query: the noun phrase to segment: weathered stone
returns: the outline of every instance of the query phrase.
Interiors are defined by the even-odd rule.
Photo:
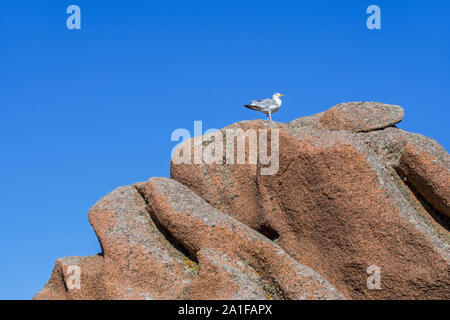
[[[439,143],[432,139],[418,134],[409,133],[396,128],[388,128],[388,129],[361,135],[362,139],[381,156],[386,160],[388,164],[395,168],[400,174],[413,188],[442,214],[450,217],[450,156]]]
[[[234,217],[252,228],[257,229],[261,227],[264,223],[260,213],[258,189],[256,183],[256,178],[257,164],[249,164],[248,157],[248,153],[245,154],[245,164],[237,164],[237,158],[233,164],[227,163],[225,159],[222,164],[196,164],[192,155],[191,163],[185,163],[175,164],[172,160],[171,165],[171,177],[192,189],[201,197],[214,207]],[[227,129],[237,130],[242,129],[243,131],[252,130],[256,132],[260,129],[275,129],[283,127],[283,124],[275,123],[270,123],[266,121],[258,120],[238,122],[219,131],[225,138]],[[191,155],[194,154],[195,143],[199,143],[194,138],[185,142],[191,150]],[[235,138],[234,153],[237,154],[237,141]],[[204,141],[209,141],[210,137],[204,137]]]
[[[103,249],[102,255],[85,258],[77,257],[64,258],[57,261],[49,283],[36,295],[34,299],[283,299],[344,299],[341,294],[321,276],[309,268],[298,263],[271,241],[252,229],[212,207],[188,188],[173,180],[162,178],[152,178],[149,182],[119,188],[99,201],[90,211],[89,217]],[[70,264],[79,268],[81,277],[78,288],[70,288]]]
[[[182,143],[180,154],[188,153],[191,163],[171,162],[171,178],[152,178],[147,182],[119,188],[102,199],[90,210],[89,217],[102,248],[102,254],[89,257],[70,257],[57,260],[51,278],[34,299],[341,299],[345,297],[352,299],[450,299],[450,278],[449,155],[435,140],[419,135],[405,132],[393,126],[403,118],[402,107],[369,102],[341,104],[321,113],[295,120],[287,124],[264,121],[243,121],[222,129],[218,133],[196,138]],[[228,144],[231,138],[226,136],[227,129],[235,129],[241,141],[251,136],[249,129],[255,130],[257,139],[266,131],[278,133],[279,143],[274,150],[272,137],[267,142],[271,155],[274,151],[279,157],[275,171],[268,176],[262,173],[267,164],[251,163],[250,147],[242,148],[244,164],[236,164],[223,155],[223,161],[194,163],[199,151],[218,150],[238,152],[239,148]],[[370,289],[367,284],[372,266],[380,270],[381,289]],[[77,290],[70,287],[72,265],[81,267],[81,287]],[[218,139],[222,133],[225,141]]]
[[[386,104],[375,102],[352,102],[350,103],[343,103],[333,107],[327,111],[323,113],[319,120],[321,128],[332,130],[346,130],[354,132],[367,132],[393,126],[394,125],[402,120],[404,116],[403,108],[399,106]]]
[[[355,110],[358,104],[351,104],[354,112],[360,115],[366,112],[370,127],[343,126],[349,130],[326,130],[320,121],[327,112],[295,120],[287,125],[272,123],[273,128],[280,129],[280,168],[278,173],[272,176],[260,176],[258,168],[251,165],[243,166],[211,165],[171,164],[171,177],[187,185],[211,204],[269,237],[273,235],[280,236],[275,241],[298,261],[313,268],[330,279],[332,283],[348,297],[357,299],[378,298],[444,298],[448,297],[449,277],[449,249],[448,232],[428,214],[421,203],[410,198],[408,186],[404,186],[395,170],[388,169],[399,162],[406,143],[398,135],[399,129],[393,128],[379,130],[396,122],[387,121],[389,112],[397,113],[396,123],[403,117],[403,109],[384,105],[379,111],[375,104],[363,105],[362,113]],[[382,270],[384,277],[382,290],[369,290],[366,284],[368,267],[376,263]],[[263,120],[235,124],[245,129],[269,127]],[[379,135],[382,131],[392,132],[394,143],[386,144]],[[383,124],[372,122],[371,111],[384,113]],[[370,149],[363,142],[369,134],[375,137]],[[352,131],[364,131],[378,129],[373,132],[356,134]],[[221,190],[212,190],[216,185],[221,185]],[[445,150],[440,159],[448,156]],[[442,184],[448,187],[448,180]]]
[[[77,299],[90,300],[94,299],[98,300],[102,300],[107,297],[103,279],[104,275],[103,270],[103,257],[98,255],[86,257],[67,257],[58,259],[55,263],[53,271],[49,280],[43,289],[35,295],[34,300],[68,300]],[[75,277],[79,276],[79,280]]]
[[[275,176],[257,176],[264,218],[280,236],[276,242],[298,261],[311,267],[325,277],[349,298],[358,299],[430,299],[447,299],[449,295],[450,276],[448,242],[435,231],[403,196],[384,167],[370,149],[358,140],[354,134],[343,131],[313,131],[309,129],[300,129],[295,132],[283,131],[280,135],[280,170]],[[367,275],[366,270],[371,264],[381,268],[382,280],[382,290],[371,290],[366,286]]]
[[[229,257],[238,257],[237,262],[242,261],[258,272],[267,282],[269,286],[280,292],[282,297],[288,299],[338,299],[344,297],[321,276],[308,267],[298,263],[287,254],[277,245],[259,233],[251,229],[244,224],[219,211],[208,204],[187,187],[173,180],[162,178],[151,178],[146,184],[139,187],[150,200],[152,211],[156,219],[194,255],[204,249],[211,248]]]

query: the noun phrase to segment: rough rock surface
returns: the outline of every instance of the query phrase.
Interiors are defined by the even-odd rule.
[[[209,149],[239,152],[233,138],[227,137],[223,143],[218,137],[226,135],[227,129],[234,129],[239,140],[253,129],[257,138],[268,131],[269,154],[275,152],[272,133],[276,132],[279,138],[277,171],[270,175],[261,174],[269,164],[251,163],[250,146],[244,148],[245,164],[235,164],[224,156],[222,161],[194,164],[171,162],[171,178],[152,178],[147,182],[119,188],[102,199],[90,210],[89,217],[102,248],[102,254],[89,257],[71,257],[58,259],[49,281],[34,299],[409,299],[450,299],[450,222],[450,159],[448,154],[435,140],[419,135],[406,132],[393,126],[405,116],[401,107],[371,102],[341,104],[316,115],[300,118],[286,124],[264,121],[245,121],[234,124],[213,134],[186,141],[178,148],[181,155],[189,150],[191,161],[196,157],[196,151]],[[370,289],[367,284],[371,265],[380,269],[380,289]],[[81,289],[70,289],[71,273],[69,268],[75,264],[81,271]]]
[[[247,273],[249,278],[252,273],[260,276],[261,281],[265,281],[268,288],[267,293],[272,293],[276,298],[299,299],[334,299],[342,297],[325,279],[309,268],[298,263],[278,246],[267,238],[238,221],[222,213],[208,204],[191,190],[178,182],[164,178],[152,178],[145,184],[138,187],[149,201],[154,218],[171,234],[194,256],[206,249],[204,257],[226,270],[226,264],[230,267],[234,264],[246,266],[247,272],[241,271],[243,277]],[[240,279],[236,276],[235,283],[239,292],[244,293],[250,279]],[[235,298],[234,293],[226,294],[231,288],[219,288],[228,298]],[[213,283],[207,282],[203,287],[203,292],[210,292],[209,286]],[[199,263],[199,278],[202,278],[202,264]],[[219,277],[222,273],[213,272],[210,276]],[[237,298],[253,297],[241,293]]]
[[[146,183],[139,183],[133,186],[120,187],[102,199],[90,210],[89,217],[103,250],[102,255],[84,258],[72,257],[58,260],[48,284],[35,297],[35,299],[262,299],[346,299],[324,277],[296,261],[273,242],[244,224],[213,208],[191,190],[177,181],[165,178],[152,178]],[[81,276],[79,288],[69,288],[71,272],[67,272],[70,265],[79,267]]]
[[[404,111],[400,106],[385,104],[374,102],[354,102],[350,103],[343,103],[333,107],[324,113],[319,120],[321,128],[332,130],[346,130],[354,132],[367,132],[393,126],[394,125],[402,120],[404,116]]]
[[[399,173],[409,183],[413,186],[415,190],[431,203],[435,208],[450,218],[450,156],[439,143],[430,138],[417,134],[408,133],[402,130],[391,128],[381,131],[367,134],[364,141],[370,145],[388,161]]]
[[[308,129],[301,128],[292,132],[287,131],[280,134],[280,171],[274,176],[257,176],[263,214],[268,223],[280,236],[276,242],[298,261],[311,267],[324,276],[349,298],[359,299],[366,298],[440,298],[448,296],[449,283],[448,245],[438,237],[402,195],[372,151],[352,134],[346,131],[320,132],[311,133]],[[381,290],[370,290],[364,281],[367,277],[366,270],[371,265],[379,266],[383,277]]]

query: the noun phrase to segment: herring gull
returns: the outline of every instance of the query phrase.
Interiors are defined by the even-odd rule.
[[[251,105],[244,105],[244,107],[257,111],[261,112],[266,114],[268,120],[269,118],[271,122],[272,120],[271,115],[276,112],[281,108],[282,102],[280,98],[284,96],[285,95],[278,93],[274,93],[271,100],[269,97],[268,99],[258,100],[252,100],[252,101]]]

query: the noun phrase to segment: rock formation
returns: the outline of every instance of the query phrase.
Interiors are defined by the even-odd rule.
[[[183,143],[176,152],[191,151],[192,160],[198,146],[202,152],[207,148],[226,151],[231,146],[217,137],[232,129],[242,136],[252,128],[259,138],[263,132],[277,131],[278,170],[269,176],[260,173],[265,164],[251,162],[251,146],[244,147],[245,163],[238,164],[222,161],[195,163],[171,161],[171,178],[151,178],[148,182],[118,188],[100,200],[89,212],[89,218],[103,250],[98,256],[59,258],[48,282],[34,299],[450,299],[449,229],[450,209],[450,156],[436,141],[418,134],[409,133],[394,127],[405,116],[402,107],[372,102],[341,103],[327,111],[284,124],[259,120],[239,122],[208,136],[197,137]],[[368,286],[371,265],[379,271],[379,289]],[[80,288],[71,288],[73,264],[80,268]],[[272,145],[273,138],[268,138],[266,145]]]

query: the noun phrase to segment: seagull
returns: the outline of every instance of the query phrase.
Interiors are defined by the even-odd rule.
[[[272,121],[271,115],[276,112],[281,108],[282,102],[280,98],[284,96],[283,94],[278,93],[274,93],[271,100],[270,98],[261,100],[252,100],[252,101],[251,105],[244,105],[244,107],[261,112],[266,114],[267,118],[271,121]]]

